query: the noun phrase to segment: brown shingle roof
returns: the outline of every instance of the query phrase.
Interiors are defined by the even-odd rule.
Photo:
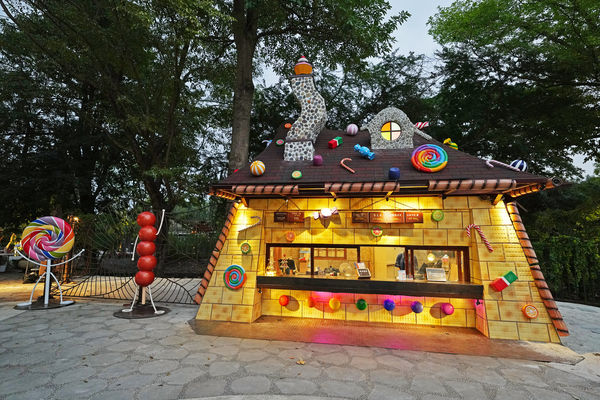
[[[445,149],[448,155],[448,163],[444,169],[435,173],[422,172],[415,169],[410,160],[413,149],[391,150],[374,150],[376,155],[373,161],[364,158],[353,148],[355,144],[370,147],[370,137],[368,131],[361,131],[355,136],[347,136],[344,131],[324,129],[319,135],[315,143],[315,154],[320,154],[324,161],[322,166],[315,166],[309,161],[288,162],[283,159],[284,146],[277,146],[274,141],[285,138],[287,130],[282,124],[268,147],[255,158],[265,163],[267,171],[261,176],[252,176],[248,165],[211,187],[214,194],[218,190],[250,197],[268,197],[286,195],[322,195],[331,191],[343,193],[386,193],[391,191],[397,194],[408,194],[443,193],[456,195],[481,193],[490,194],[514,192],[524,193],[552,187],[552,183],[548,178],[527,173],[514,171],[500,166],[488,168],[484,160],[442,144],[435,140],[429,140],[414,134],[415,147],[428,143],[440,145]],[[343,143],[339,148],[328,149],[328,141],[337,136],[343,137]],[[388,172],[390,167],[398,167],[400,171],[400,179],[396,181],[388,179]],[[339,165],[342,158],[352,158],[347,164],[357,172],[353,174]],[[301,170],[302,178],[297,180],[290,178],[293,170]]]

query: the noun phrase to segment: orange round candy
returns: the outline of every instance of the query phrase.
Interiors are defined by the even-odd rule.
[[[529,305],[525,305],[522,309],[523,314],[528,318],[530,319],[534,319],[538,317],[538,311],[536,307],[528,304]]]
[[[286,240],[289,242],[293,242],[295,239],[295,233],[291,231],[287,231],[289,232],[286,232]]]
[[[285,123],[284,127],[287,129],[290,129],[292,126],[292,124],[290,123]]]

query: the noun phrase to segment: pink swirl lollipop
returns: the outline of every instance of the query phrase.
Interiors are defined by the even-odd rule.
[[[74,233],[70,225],[65,221],[60,218],[49,216],[36,219],[27,226],[23,232],[22,237],[21,244],[26,256],[35,261],[42,261],[61,258],[65,255],[72,249],[74,242]]]

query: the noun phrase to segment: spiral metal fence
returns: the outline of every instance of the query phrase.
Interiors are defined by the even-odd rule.
[[[76,236],[76,251],[85,249],[84,255],[54,272],[60,277],[63,295],[75,297],[86,297],[131,300],[138,288],[133,279],[138,270],[136,264],[138,257],[133,246],[140,227],[136,223],[137,210],[126,212],[108,210],[96,215],[84,216],[75,224]],[[166,214],[163,228],[158,238],[156,256],[159,262],[154,270],[156,278],[151,287],[154,301],[170,303],[193,304],[193,300],[216,239],[216,224],[211,221],[208,210],[203,208],[170,213]],[[161,212],[154,212],[159,220]]]

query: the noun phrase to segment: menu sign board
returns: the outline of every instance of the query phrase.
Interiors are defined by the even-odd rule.
[[[369,213],[369,223],[399,223],[401,224],[405,222],[405,213],[401,211],[383,211],[379,212],[373,212]]]
[[[292,212],[275,212],[274,215],[274,222],[282,222],[299,223],[303,223],[305,218],[304,213],[303,211],[296,211]]]
[[[423,223],[423,213],[414,211],[380,211],[376,212],[352,212],[352,223],[394,223],[398,224]]]
[[[369,213],[367,212],[352,212],[352,223],[369,223]]]
[[[421,212],[416,212],[409,211],[405,212],[405,222],[408,223],[423,223],[423,213]]]

